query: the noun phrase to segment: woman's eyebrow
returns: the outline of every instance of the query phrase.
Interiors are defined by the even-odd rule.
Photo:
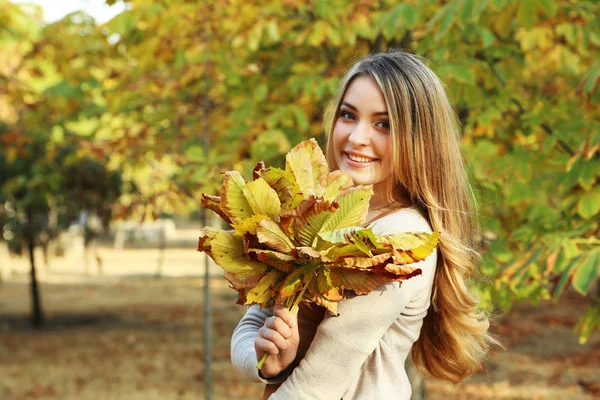
[[[358,111],[356,107],[349,103],[345,101],[343,101],[342,104],[343,105],[353,110],[354,111]],[[376,112],[371,115],[375,116],[388,116],[388,112],[386,111],[382,111],[384,112]]]

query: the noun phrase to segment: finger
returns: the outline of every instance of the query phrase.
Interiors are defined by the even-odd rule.
[[[279,351],[286,350],[289,346],[288,341],[278,332],[272,329],[263,326],[263,327],[259,329],[259,336],[275,344]]]
[[[273,310],[274,314],[278,317],[282,319],[290,328],[294,328],[297,324],[297,308],[294,313],[291,313],[288,309],[281,305],[276,305]]]
[[[292,330],[282,319],[278,317],[268,318],[265,321],[265,325],[266,327],[276,331],[285,339],[291,338],[292,334]]]
[[[264,353],[268,353],[275,356],[279,354],[279,350],[276,345],[272,342],[266,339],[261,337],[257,337],[254,344],[257,355],[258,357],[260,354],[260,352]]]

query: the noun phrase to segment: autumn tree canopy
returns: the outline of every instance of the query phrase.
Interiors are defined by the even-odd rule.
[[[108,158],[110,168],[123,170],[124,179],[135,182],[140,191],[120,197],[121,214],[155,215],[160,212],[189,212],[199,208],[201,192],[214,192],[222,180],[220,172],[235,169],[247,174],[258,160],[281,165],[285,153],[302,140],[313,136],[323,144],[322,117],[344,71],[359,56],[392,48],[409,49],[424,57],[447,86],[463,128],[463,149],[480,204],[484,272],[493,282],[482,290],[487,299],[504,306],[521,299],[557,298],[568,284],[586,296],[599,274],[600,149],[600,7],[595,1],[532,0],[322,1],[318,0],[238,1],[131,0],[127,10],[100,26],[84,14],[73,14],[60,21],[33,29],[21,22],[33,14],[3,0],[1,50],[11,49],[11,66],[1,65],[0,117],[14,136],[2,136],[7,153],[19,155],[18,144],[35,134],[49,138],[49,149],[61,140],[76,143],[82,154]],[[598,321],[599,307],[592,304],[578,327],[584,341]]]

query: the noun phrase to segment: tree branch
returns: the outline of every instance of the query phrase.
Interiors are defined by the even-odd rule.
[[[558,139],[557,142],[569,155],[573,156],[575,153],[562,139]],[[551,136],[553,135],[553,131],[548,124],[542,122],[541,127],[544,131],[545,131]]]

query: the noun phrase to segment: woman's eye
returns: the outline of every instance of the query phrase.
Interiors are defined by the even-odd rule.
[[[388,130],[390,129],[390,125],[389,122],[385,121],[380,121],[375,125],[383,129]]]
[[[343,118],[350,120],[354,120],[355,118],[355,116],[351,113],[347,111],[341,111],[340,114]]]

